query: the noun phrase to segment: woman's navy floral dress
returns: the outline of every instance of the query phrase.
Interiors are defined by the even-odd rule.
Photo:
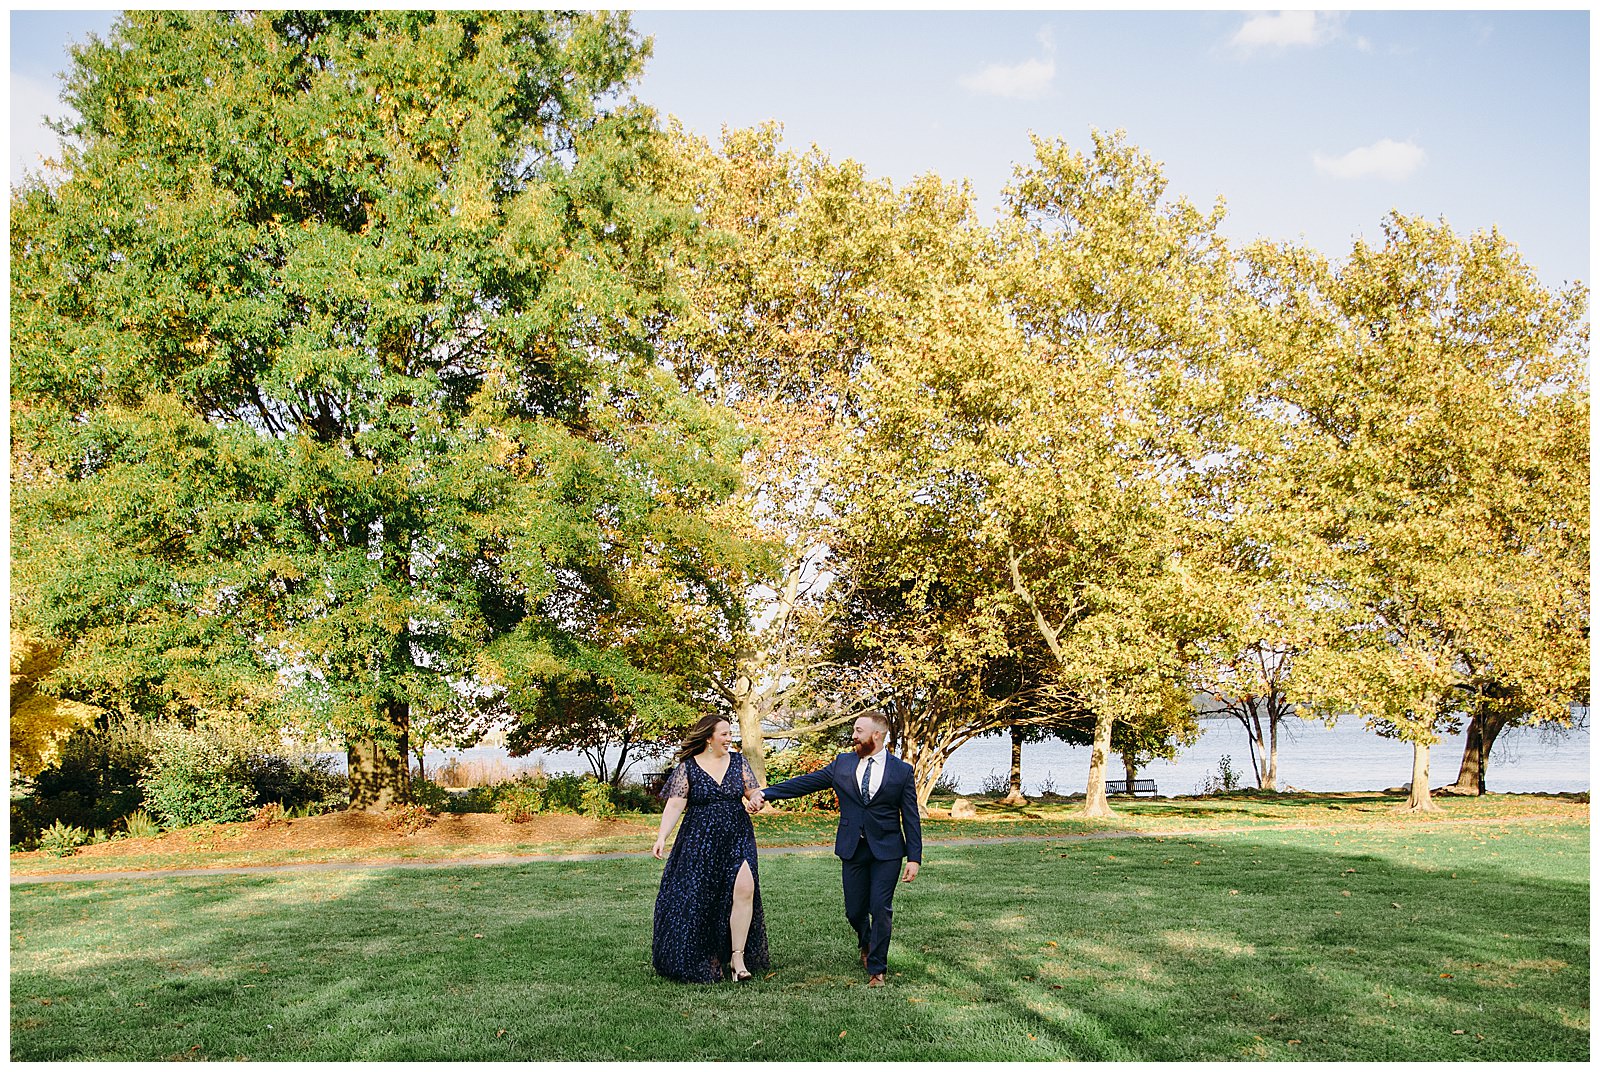
[[[664,797],[687,797],[687,806],[681,818],[676,839],[665,865],[654,913],[652,956],[655,971],[662,976],[688,982],[710,983],[722,980],[731,954],[730,916],[734,885],[741,863],[748,863],[755,886],[752,920],[744,948],[744,967],[753,972],[769,967],[767,939],[762,911],[753,824],[742,803],[746,785],[755,783],[746,758],[734,751],[721,783],[711,776],[691,756],[672,772],[663,790]]]

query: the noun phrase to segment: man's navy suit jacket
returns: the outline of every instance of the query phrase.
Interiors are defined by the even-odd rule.
[[[873,858],[881,860],[907,858],[912,862],[921,863],[922,845],[913,769],[911,765],[888,753],[881,754],[886,766],[878,790],[868,802],[863,803],[856,771],[861,759],[853,752],[840,754],[827,767],[783,781],[760,790],[767,800],[795,798],[832,787],[839,797],[840,817],[834,852],[846,860],[854,854],[863,831]]]

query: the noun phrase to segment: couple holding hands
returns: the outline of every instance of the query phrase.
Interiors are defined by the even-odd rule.
[[[840,816],[834,851],[842,861],[845,916],[855,933],[869,988],[884,986],[895,887],[898,881],[912,882],[921,864],[921,835],[912,766],[885,751],[888,721],[878,714],[858,717],[852,731],[853,751],[839,754],[829,766],[761,789],[743,755],[732,749],[733,733],[729,720],[710,714],[693,725],[677,755],[663,791],[667,802],[652,855],[662,858],[668,836],[681,817],[682,825],[665,866],[655,907],[652,958],[657,974],[686,982],[749,981],[770,963],[758,879],[756,842],[750,816],[770,800],[789,799],[832,788],[838,794]]]

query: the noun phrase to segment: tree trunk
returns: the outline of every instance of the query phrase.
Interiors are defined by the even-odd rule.
[[[946,760],[942,757],[933,757],[925,767],[914,768],[914,782],[916,793],[916,799],[919,817],[928,818],[928,801],[935,783],[939,780]]]
[[[411,801],[409,770],[408,721],[408,704],[391,702],[386,709],[389,719],[388,735],[350,741],[347,745],[350,803],[351,810],[381,811]]]
[[[894,751],[900,758],[912,765],[919,817],[928,818],[928,803],[932,790],[942,774],[943,769],[956,746],[947,740],[942,743],[919,742],[911,738],[905,738],[898,742]]]
[[[1255,697],[1244,700],[1246,715],[1240,719],[1247,731],[1247,739],[1252,765],[1252,772],[1256,779],[1258,788],[1265,788],[1266,778],[1267,748],[1261,731],[1260,716]]]
[[[1452,793],[1467,795],[1481,795],[1487,792],[1486,781],[1486,765],[1494,742],[1506,723],[1506,719],[1480,713],[1472,715],[1468,728],[1463,755],[1457,779],[1448,789]]]
[[[1123,762],[1125,777],[1125,790],[1131,794],[1138,772],[1138,767],[1135,753],[1129,752],[1122,752],[1121,757]]]
[[[753,653],[747,650],[741,652],[737,660],[734,690],[734,712],[741,739],[741,751],[755,776],[757,785],[766,786],[765,763],[765,748],[761,712],[756,693],[756,678],[759,671],[758,662]]]
[[[1010,792],[1000,803],[1019,806],[1028,804],[1027,798],[1023,795],[1021,774],[1023,741],[1021,729],[1014,724],[1010,729],[1011,751]]]
[[[1101,710],[1097,711],[1084,811],[1085,816],[1093,818],[1108,818],[1116,815],[1108,805],[1106,791],[1106,768],[1114,717],[1111,713]]]
[[[1278,750],[1278,731],[1281,714],[1270,706],[1268,711],[1269,731],[1269,753],[1265,778],[1262,780],[1261,787],[1264,791],[1277,792]]]
[[[1414,742],[1413,769],[1410,796],[1405,804],[1400,806],[1400,810],[1411,812],[1437,811],[1437,806],[1431,799],[1429,784],[1429,759],[1431,746],[1425,743]]]

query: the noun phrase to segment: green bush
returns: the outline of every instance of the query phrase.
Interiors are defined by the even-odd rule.
[[[158,836],[162,831],[160,824],[153,819],[146,810],[140,809],[128,815],[124,821],[124,828],[128,836],[134,838],[144,838]]]
[[[245,739],[236,742],[224,741],[224,747],[230,751],[236,751],[243,768],[243,780],[255,792],[257,800],[280,803],[286,811],[310,808],[309,814],[319,814],[345,806],[348,800],[348,775],[332,770],[333,757],[321,755],[293,759],[268,751],[262,741]]]
[[[1010,791],[1010,781],[1009,774],[1001,775],[992,770],[981,779],[979,794],[986,797],[1000,797],[1008,795]]]
[[[427,779],[414,777],[411,782],[411,793],[413,802],[422,806],[433,812],[444,812],[452,810],[454,796],[443,787]]]
[[[660,813],[663,809],[664,803],[647,785],[636,782],[624,782],[614,791],[614,800],[618,811],[650,813]]]
[[[160,729],[149,769],[140,779],[147,809],[164,828],[172,829],[204,822],[238,822],[252,817],[257,796],[249,782],[244,758],[233,754],[216,735],[205,730]]]
[[[480,785],[454,791],[429,779],[413,778],[412,791],[414,801],[422,804],[435,813],[450,814],[486,813],[494,811],[498,795],[498,786]]]
[[[614,817],[617,812],[610,783],[596,779],[591,779],[584,782],[580,795],[580,812],[585,816],[598,819]]]
[[[771,753],[767,758],[767,784],[822,769],[833,761],[839,752],[803,746],[793,746]],[[825,791],[794,799],[774,802],[775,807],[792,811],[836,811],[838,807],[837,795]]]
[[[498,786],[493,810],[509,823],[521,823],[531,821],[535,815],[547,809],[548,800],[543,786],[533,779],[519,779],[513,782],[502,783]]]
[[[476,785],[467,788],[464,792],[451,794],[450,811],[459,814],[493,812],[495,800],[494,786]]]
[[[56,823],[87,828],[111,828],[139,807],[143,800],[138,778],[148,765],[155,729],[154,725],[107,715],[90,726],[78,728],[65,740],[55,763],[38,775],[24,793],[12,792],[10,837],[13,844],[34,845],[44,829]]]
[[[1200,795],[1204,796],[1236,791],[1240,785],[1240,774],[1232,768],[1231,755],[1224,755],[1219,758],[1219,772],[1215,775],[1208,773],[1198,788]]]
[[[78,729],[64,742],[57,762],[20,791],[14,784],[11,808],[11,843],[26,846],[36,844],[43,830],[55,823],[89,829],[114,829],[125,826],[126,820],[143,806],[155,812],[145,799],[144,783],[154,774],[155,754],[167,745],[160,743],[175,734],[197,733],[211,742],[226,759],[227,783],[249,787],[255,801],[280,803],[291,816],[315,815],[343,806],[348,798],[348,776],[332,769],[332,757],[288,758],[273,752],[277,741],[246,725],[215,726],[193,731],[109,715],[92,726]],[[246,819],[250,813],[226,808],[217,814],[232,813]],[[209,808],[201,808],[202,817],[212,817]]]
[[[94,839],[89,833],[80,827],[64,824],[58,820],[39,835],[39,849],[57,856],[67,856],[75,853],[79,847],[91,843]]]
[[[565,773],[548,778],[544,784],[545,809],[551,811],[578,813],[582,808],[584,782],[593,776]]]

